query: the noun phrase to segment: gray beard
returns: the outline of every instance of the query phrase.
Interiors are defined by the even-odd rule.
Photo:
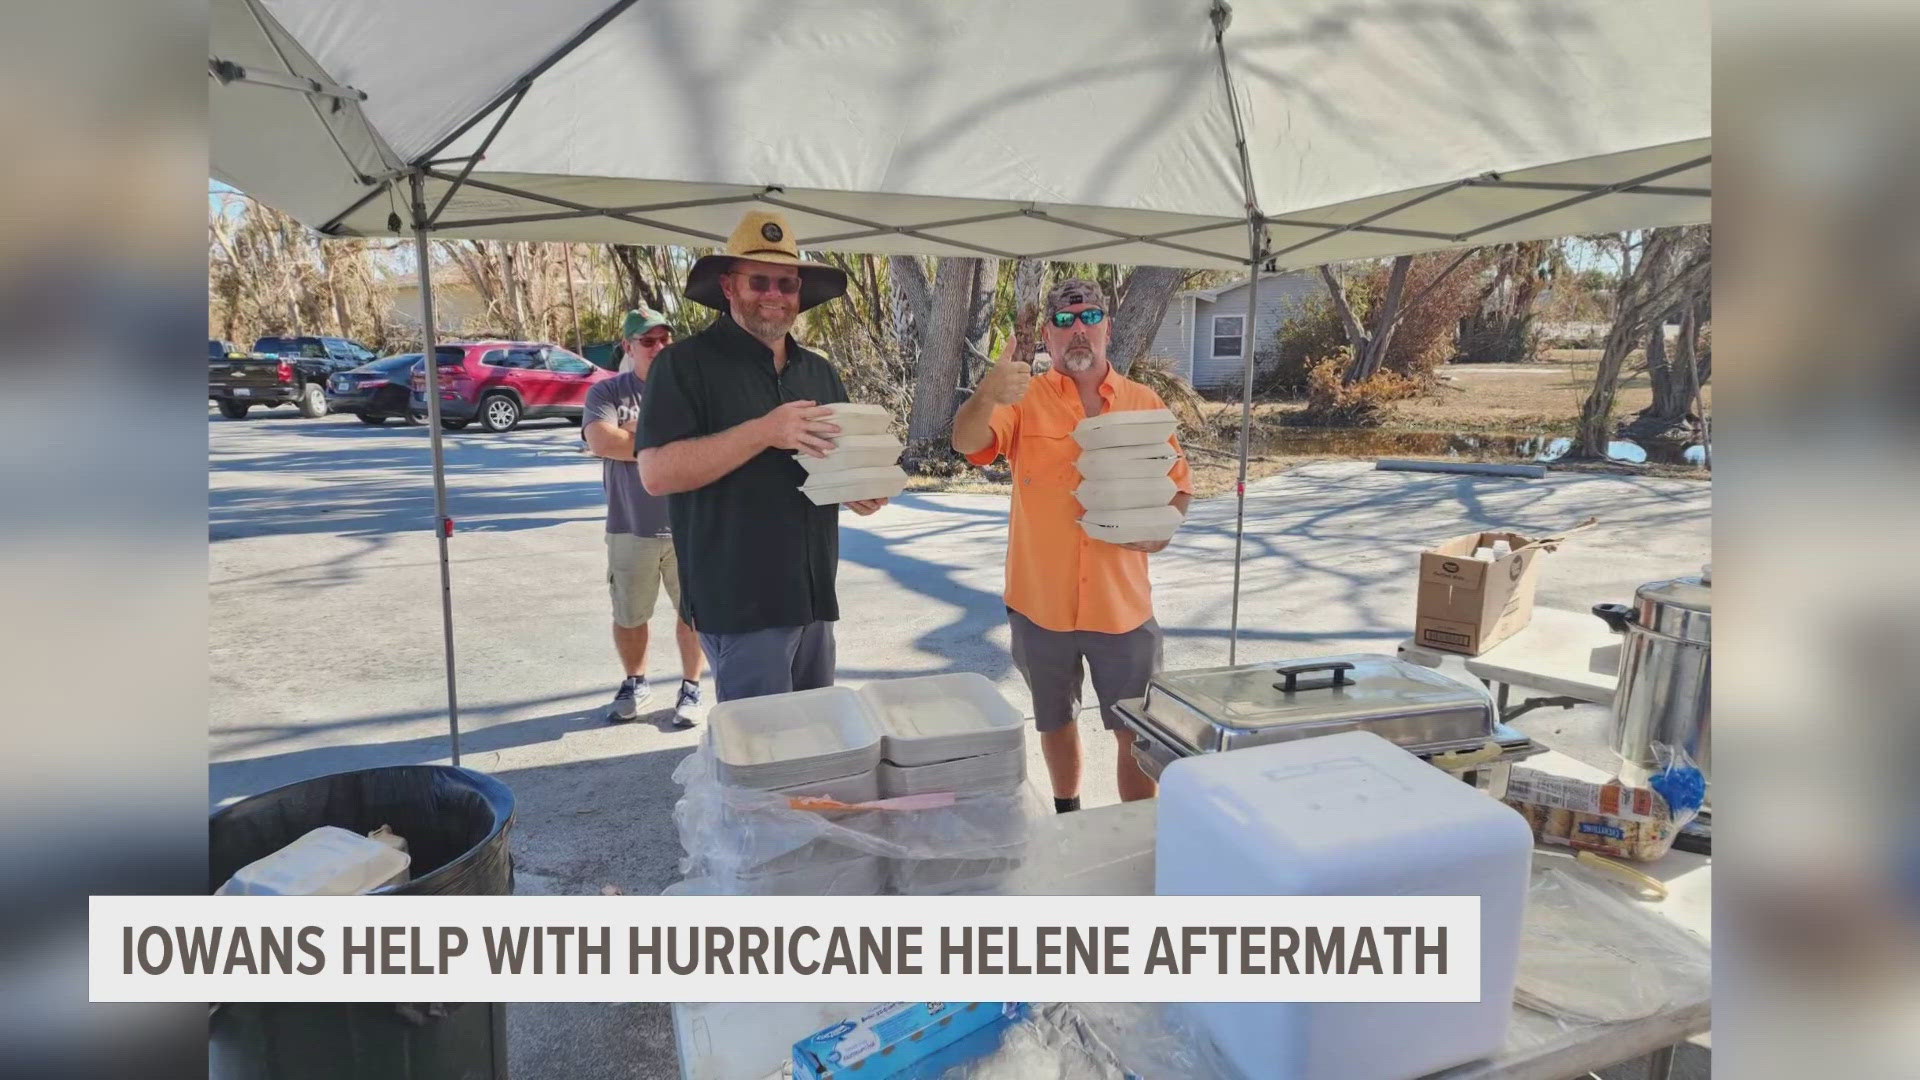
[[[754,337],[769,344],[782,338],[791,330],[798,318],[787,318],[779,320],[764,320],[757,316],[743,311],[736,317],[736,321]]]
[[[1069,349],[1060,362],[1063,369],[1070,372],[1085,372],[1096,366],[1098,359],[1091,350],[1083,349]]]

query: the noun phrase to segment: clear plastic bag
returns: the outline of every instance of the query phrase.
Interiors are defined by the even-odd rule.
[[[1214,1049],[1210,1040],[1201,1032],[1175,1017],[1165,1005],[1154,1003],[1052,1003],[1031,1005],[1026,1019],[1008,1029],[995,1052],[945,1072],[940,1080],[1239,1080],[1239,1073]]]
[[[1546,867],[1535,869],[1529,892],[1515,1002],[1555,1017],[1581,1023],[1608,1023],[1640,1018],[1684,1002],[1704,999],[1711,991],[1711,961],[1709,947],[1695,935],[1649,911],[1624,888],[1575,868]]]
[[[927,891],[954,891],[992,886],[991,875],[956,883],[952,873],[899,873],[893,863],[971,864],[1005,869],[1018,865],[1034,822],[1043,819],[1044,808],[1029,786],[992,792],[910,797],[847,806],[836,802],[812,803],[802,793],[761,791],[723,785],[717,778],[710,743],[705,740],[672,774],[684,790],[673,812],[684,854],[681,867],[685,880],[667,891],[679,894],[855,895],[883,892],[889,880],[926,883]]]

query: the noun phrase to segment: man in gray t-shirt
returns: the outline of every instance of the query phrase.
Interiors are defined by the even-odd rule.
[[[663,315],[644,306],[626,314],[622,332],[623,359],[620,375],[592,386],[584,406],[582,433],[590,451],[603,459],[603,482],[607,500],[608,579],[613,607],[613,639],[626,675],[613,701],[609,721],[632,721],[652,692],[645,673],[650,620],[663,582],[676,612],[676,635],[683,675],[674,711],[675,727],[692,727],[699,702],[703,657],[697,633],[680,617],[680,584],[665,498],[645,492],[635,460],[635,441],[646,377],[660,351],[672,342],[672,331]]]

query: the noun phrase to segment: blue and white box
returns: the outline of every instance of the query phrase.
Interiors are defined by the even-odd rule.
[[[796,1080],[924,1080],[996,1049],[1005,1028],[1024,1015],[1024,1003],[975,1003],[892,1003],[881,1005],[810,1035],[793,1046],[793,1074]]]

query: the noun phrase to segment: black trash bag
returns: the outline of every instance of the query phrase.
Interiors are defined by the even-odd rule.
[[[209,892],[215,891],[243,866],[273,853],[317,827],[332,825],[364,835],[384,825],[406,840],[411,858],[409,881],[375,891],[379,894],[440,895],[509,895],[514,885],[508,839],[514,816],[514,798],[506,786],[485,774],[451,766],[407,765],[351,771],[302,781],[254,796],[215,811],[210,817]]]
[[[242,867],[277,850],[315,828],[331,824],[364,835],[385,824],[409,843],[411,880],[376,892],[383,894],[452,895],[508,895],[514,889],[508,837],[514,818],[514,796],[501,782],[478,772],[445,766],[396,766],[335,774],[285,786],[216,810],[210,817],[209,892],[214,891]],[[209,1078],[219,1080],[506,1080],[508,1059],[503,1004],[234,1003],[216,1008],[209,1024]]]

